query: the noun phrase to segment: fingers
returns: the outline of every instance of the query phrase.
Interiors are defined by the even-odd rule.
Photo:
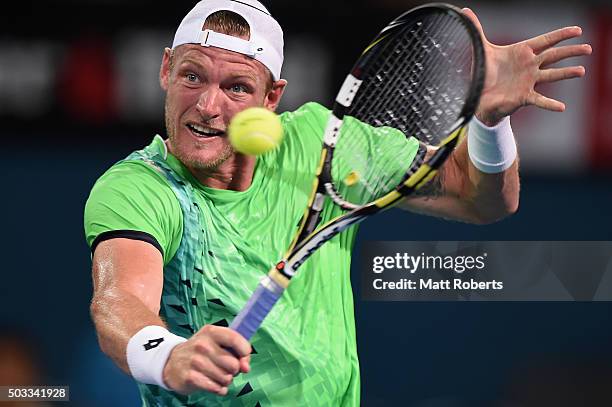
[[[221,387],[226,387],[231,383],[234,376],[234,372],[237,372],[239,365],[237,359],[235,362],[235,366],[226,367],[219,364],[214,357],[210,357],[211,355],[207,353],[200,353],[202,354],[197,354],[192,357],[190,366],[191,370],[196,371],[209,379],[214,383],[219,385]]]
[[[565,104],[561,102],[544,96],[534,91],[531,96],[528,98],[527,103],[547,110],[559,112],[563,112],[565,109]]]
[[[228,391],[227,385],[223,385],[212,379],[207,373],[203,373],[197,370],[191,370],[186,377],[185,384],[189,390],[182,392],[188,394],[194,391],[200,390],[204,390],[210,392],[215,393],[222,396],[226,395]]]
[[[585,74],[585,68],[582,66],[572,66],[574,67],[559,68],[555,68],[540,70],[538,74],[538,78],[537,83],[547,83],[554,82],[562,80],[583,77]]]
[[[462,11],[465,16],[469,18],[476,27],[480,34],[481,38],[485,41],[486,41],[486,37],[485,37],[483,28],[479,20],[476,15],[471,9],[467,8],[463,8]]]
[[[582,33],[582,29],[576,25],[572,27],[567,27],[555,30],[530,39],[525,42],[531,47],[535,54],[539,54],[545,50],[563,41],[580,36]]]
[[[579,36],[583,33],[580,27],[567,27],[539,36],[527,41],[528,44],[538,56],[540,67],[546,67],[569,58],[581,56],[590,55],[592,51],[591,45],[586,44],[562,46],[553,48],[550,48],[562,41]],[[540,69],[537,74],[536,84],[545,83],[550,83],[568,79],[584,77],[586,69],[582,66],[571,66],[571,67]],[[530,97],[528,103],[547,110],[561,112],[565,111],[565,104],[557,100],[546,97],[534,91]]]
[[[170,355],[163,372],[163,379],[169,388],[178,393],[186,395],[198,391],[202,390],[221,395],[226,395],[228,390],[227,386],[231,383],[233,376],[216,365],[209,356],[214,353],[215,349],[206,338],[201,338],[194,340],[192,336],[190,340],[175,347]]]
[[[592,53],[592,49],[590,45],[586,44],[582,44],[578,45],[571,45],[552,48],[548,49],[541,53],[538,57],[540,61],[540,67],[545,67],[553,64],[568,58],[589,55]]]
[[[203,372],[210,372],[214,374],[215,380],[219,379],[218,381],[223,384],[222,376],[229,378],[231,381],[231,377],[239,371],[240,366],[239,361],[235,356],[212,341],[200,337],[195,339],[194,347],[195,353],[193,359],[196,363],[196,368]],[[206,363],[200,363],[198,362],[205,359]]]
[[[172,352],[164,368],[164,380],[171,389],[182,394],[189,394],[195,391],[203,390],[222,395],[228,394],[228,387],[239,372],[247,373],[250,369],[250,358],[251,346],[240,334],[228,328],[210,325],[206,325],[195,334],[185,343],[177,346]]]
[[[250,343],[238,333],[228,328],[211,325],[205,325],[195,336],[196,343],[201,346],[195,348],[201,353],[208,357],[217,366],[233,377],[239,373],[244,368],[249,369],[248,362],[250,358],[245,362],[240,361],[251,354],[251,349]],[[211,340],[205,340],[210,338]]]
[[[249,355],[251,352],[251,346],[249,342],[237,332],[228,328],[211,325],[206,325],[194,335],[209,335],[221,348],[230,348],[235,352],[237,356],[242,357]]]
[[[240,359],[239,363],[240,367],[239,366],[241,374],[242,373],[248,373],[250,370],[250,355],[247,355],[247,356]]]

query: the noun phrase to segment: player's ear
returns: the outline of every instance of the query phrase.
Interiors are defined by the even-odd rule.
[[[264,101],[264,106],[269,109],[273,111],[275,110],[280,102],[280,100],[286,87],[288,82],[284,79],[280,79],[280,80],[273,82],[271,90],[267,94]]]
[[[173,53],[172,49],[165,47],[162,59],[159,76],[160,84],[161,88],[166,92],[168,88],[168,83],[171,70],[172,61]]]

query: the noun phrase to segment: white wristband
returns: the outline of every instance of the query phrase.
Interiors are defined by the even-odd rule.
[[[170,332],[163,327],[153,325],[144,327],[133,336],[129,341],[127,347],[127,362],[131,373],[134,379],[141,383],[158,385],[167,390],[170,390],[163,381],[163,370],[173,348],[177,345],[186,341],[186,339]]]
[[[503,172],[513,164],[517,156],[517,149],[514,137],[510,123],[510,117],[506,116],[500,123],[493,127],[489,127],[482,123],[474,116],[469,125],[467,138],[468,148],[468,152],[470,159],[476,168],[485,173],[490,173],[490,174]]]

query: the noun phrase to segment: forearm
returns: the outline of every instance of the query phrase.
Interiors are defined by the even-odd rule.
[[[91,304],[90,311],[96,329],[100,347],[121,369],[130,374],[127,362],[126,353],[127,344],[132,336],[145,326],[154,325],[165,326],[161,318],[146,307],[140,299],[126,291],[116,288],[111,288],[95,294]]]
[[[518,159],[507,169],[499,173],[490,174],[483,172],[475,167],[467,155],[467,148],[455,152],[464,155],[458,159],[464,160],[463,165],[468,175],[466,183],[463,187],[461,199],[469,206],[468,210],[472,215],[475,223],[483,224],[495,222],[517,211],[519,202],[519,191],[520,187],[518,169]]]
[[[519,189],[518,156],[507,169],[497,173],[486,173],[476,168],[469,156],[467,143],[466,139],[455,151],[443,169],[447,188],[457,188],[457,198],[467,206],[466,211],[471,215],[473,222],[481,224],[494,222],[516,212],[519,202]]]
[[[471,161],[467,150],[467,141],[459,145],[440,169],[437,176],[429,183],[399,204],[401,208],[417,213],[453,220],[477,224],[485,224],[497,221],[515,212],[518,208],[519,192],[518,159],[508,168],[501,172],[490,174],[477,169]],[[427,154],[433,154],[433,150]]]

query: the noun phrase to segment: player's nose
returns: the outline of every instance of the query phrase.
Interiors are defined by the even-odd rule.
[[[217,117],[221,114],[222,90],[215,86],[207,86],[201,93],[199,97],[196,105],[196,109],[202,116],[206,120]]]

